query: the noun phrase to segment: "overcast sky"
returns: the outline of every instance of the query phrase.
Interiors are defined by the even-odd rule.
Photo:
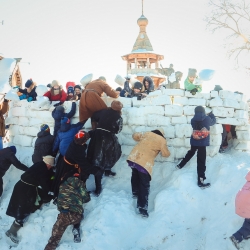
[[[139,31],[137,20],[142,15],[141,0],[35,0],[0,0],[0,21],[4,19],[4,25],[0,25],[0,52],[6,57],[23,57],[22,64],[25,81],[30,77],[39,84],[46,84],[57,78],[64,86],[67,81],[74,81],[78,83],[83,76],[92,72],[96,76],[105,75],[109,83],[113,85],[116,74],[126,76],[126,64],[120,56],[130,53]],[[184,80],[190,67],[195,68],[199,71],[206,68],[217,70],[214,79],[203,84],[205,91],[212,90],[215,84],[219,84],[225,89],[243,91],[249,86],[249,77],[233,70],[234,62],[227,59],[226,51],[223,47],[225,35],[222,31],[214,34],[206,29],[206,24],[203,20],[208,11],[207,0],[144,0],[144,14],[148,19],[147,33],[155,52],[164,55],[165,59],[161,63],[165,68],[172,62],[175,69],[184,72]]]

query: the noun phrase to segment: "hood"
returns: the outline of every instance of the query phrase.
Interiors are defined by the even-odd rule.
[[[245,178],[249,183],[250,181],[250,171],[249,171]]]
[[[55,109],[53,112],[53,118],[56,120],[61,120],[62,117],[65,116],[64,112],[60,110]]]
[[[154,90],[154,84],[152,78],[151,78],[147,76],[145,78],[144,76],[143,83],[145,89],[146,89],[145,85],[145,81],[147,81],[149,83],[149,87],[148,90]]]
[[[48,131],[40,131],[39,133],[38,131],[37,137],[39,138],[44,137],[50,135],[50,132]]]
[[[63,123],[65,124],[61,124],[60,131],[62,132],[66,132],[70,129],[71,125],[70,123]]]
[[[193,120],[196,121],[202,121],[206,118],[206,114],[202,112],[198,112],[194,115]]]

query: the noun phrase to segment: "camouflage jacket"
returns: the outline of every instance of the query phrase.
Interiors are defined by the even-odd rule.
[[[89,202],[90,198],[89,194],[86,189],[85,185],[86,184],[77,177],[69,177],[68,179],[63,182],[60,186],[59,190],[58,201],[57,206],[59,211],[68,211],[72,212],[83,213],[83,203]]]

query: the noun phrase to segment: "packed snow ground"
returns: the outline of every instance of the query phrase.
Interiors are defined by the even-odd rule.
[[[131,170],[126,163],[126,157],[122,157],[113,169],[117,172],[116,178],[103,177],[103,191],[99,197],[92,197],[91,201],[85,205],[84,219],[81,224],[82,238],[82,243],[74,243],[70,226],[66,231],[57,250],[60,250],[166,250],[230,250],[236,249],[228,238],[241,227],[244,219],[235,214],[234,203],[235,195],[245,182],[245,175],[250,169],[250,153],[231,150],[226,153],[207,158],[207,181],[211,182],[211,188],[202,190],[196,186],[196,155],[182,170],[175,170],[175,163],[156,163],[154,168],[149,199],[149,218],[145,219],[136,214],[136,204],[131,195],[131,187],[130,182]],[[29,216],[28,221],[19,232],[21,239],[20,244],[14,249],[21,250],[43,250],[51,234],[51,230],[58,213],[55,205],[51,203],[39,210]],[[0,214],[0,250],[10,249],[9,241],[4,232],[10,227],[13,219],[5,214],[14,185],[19,179],[22,172],[12,166],[4,177],[4,191],[1,203]],[[86,184],[89,190],[94,190],[94,179],[92,175]],[[250,240],[245,242],[242,249],[250,250]]]

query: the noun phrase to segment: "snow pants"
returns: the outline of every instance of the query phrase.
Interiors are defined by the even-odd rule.
[[[235,233],[233,235],[240,243],[243,239],[247,239],[250,238],[250,219],[245,219],[243,224],[241,228]]]
[[[143,173],[137,170],[136,168],[132,168],[132,174],[131,181],[132,191],[133,195],[138,197],[137,200],[137,208],[141,208],[147,210],[148,208],[148,198],[150,187],[151,176],[148,174]]]
[[[57,218],[57,220],[52,229],[52,235],[49,240],[44,250],[55,250],[57,247],[61,239],[63,234],[68,226],[71,225],[75,225],[80,223],[82,219],[82,214],[81,214],[74,212],[69,212],[63,213],[61,211]]]
[[[183,160],[179,163],[179,165],[181,168],[185,166],[188,161],[193,157],[197,150],[197,171],[198,179],[201,178],[206,179],[205,175],[206,167],[206,146],[191,146],[191,148],[187,153]]]

